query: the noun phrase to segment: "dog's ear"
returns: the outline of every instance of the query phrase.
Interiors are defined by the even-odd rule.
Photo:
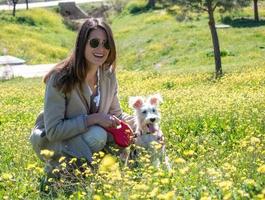
[[[148,98],[148,102],[149,101],[151,105],[155,105],[156,106],[163,102],[162,96],[159,94],[155,94],[151,96]]]
[[[141,108],[144,102],[144,101],[143,97],[136,96],[138,97],[130,97],[129,99],[129,103],[130,107],[135,108],[133,109],[137,109]]]

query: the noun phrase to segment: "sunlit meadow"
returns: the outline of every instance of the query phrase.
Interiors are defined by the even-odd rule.
[[[160,108],[162,116],[161,126],[166,139],[167,153],[171,159],[172,171],[152,167],[149,154],[143,151],[137,160],[130,160],[127,168],[117,156],[100,152],[94,155],[94,165],[97,170],[92,173],[86,165],[83,171],[75,170],[71,174],[76,181],[70,181],[66,176],[58,180],[49,179],[50,186],[42,188],[47,193],[40,193],[40,184],[44,177],[43,164],[37,157],[32,149],[28,139],[36,117],[43,108],[44,85],[40,78],[28,79],[19,78],[0,82],[0,199],[92,199],[96,200],[105,199],[227,199],[265,199],[265,99],[264,26],[248,27],[236,27],[218,30],[223,54],[224,77],[218,80],[212,79],[212,73],[214,69],[210,36],[205,15],[190,14],[192,18],[181,22],[176,20],[179,16],[173,16],[163,10],[132,15],[125,12],[111,19],[118,50],[118,66],[119,96],[121,105],[125,112],[133,114],[127,103],[130,96],[160,93],[164,100]],[[31,10],[34,12],[17,12],[23,23],[5,14],[0,14],[0,48],[7,47],[8,52],[13,53],[27,60],[28,63],[43,63],[56,62],[66,56],[73,45],[75,33],[61,26],[61,18],[50,10]],[[251,17],[251,7],[229,15],[232,19],[244,16]],[[60,158],[63,171],[69,163],[75,164],[75,158],[70,161]],[[48,160],[52,152],[42,151]],[[22,40],[15,34],[31,36]],[[217,15],[217,21],[221,24],[221,16]],[[129,3],[127,9],[133,8]],[[265,16],[262,9],[261,16]]]
[[[166,138],[167,147],[173,170],[169,171],[154,168],[151,164],[149,155],[143,153],[138,160],[139,162],[138,168],[132,165],[125,167],[117,158],[101,153],[95,156],[95,165],[99,165],[98,170],[95,175],[88,170],[82,172],[78,171],[74,172],[81,182],[68,186],[76,189],[66,197],[64,190],[59,186],[56,191],[59,199],[175,199],[180,198],[211,199],[265,199],[265,140],[264,136],[265,126],[265,72],[264,67],[253,67],[253,69],[235,73],[228,74],[219,80],[212,80],[210,74],[192,74],[186,75],[144,72],[137,72],[119,71],[118,74],[121,105],[126,112],[133,114],[128,105],[128,97],[134,95],[145,95],[159,92],[164,97],[164,102],[160,107],[162,115],[161,126]],[[16,79],[0,83],[0,137],[1,143],[0,184],[0,199],[34,199],[43,197],[52,198],[55,193],[49,193],[41,195],[39,190],[40,180],[43,176],[43,163],[37,159],[29,143],[28,138],[36,116],[43,106],[43,100],[44,86],[39,79]],[[60,180],[64,183],[67,180]]]

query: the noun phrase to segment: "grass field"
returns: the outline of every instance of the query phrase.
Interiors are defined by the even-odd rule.
[[[13,17],[10,12],[1,11],[0,16],[0,24],[1,28],[0,33],[0,55],[4,55],[4,49],[6,49],[8,55],[12,55],[24,59],[29,64],[52,63],[58,62],[67,56],[74,45],[74,40],[75,32],[68,30],[62,22],[63,22],[62,18],[56,13],[54,11],[42,9],[33,9],[28,12],[26,11],[17,11],[17,16]]]
[[[93,196],[97,199],[99,196],[103,199],[175,199],[171,196],[188,199],[193,198],[232,199],[263,199],[265,194],[265,140],[264,136],[265,126],[264,100],[265,94],[265,72],[264,67],[258,67],[239,73],[231,73],[217,81],[212,80],[210,74],[191,74],[187,75],[165,74],[146,72],[119,72],[120,96],[122,106],[126,112],[132,113],[128,106],[128,97],[134,95],[142,95],[160,92],[165,102],[161,105],[162,119],[161,127],[166,137],[168,152],[172,162],[172,172],[154,169],[147,158],[141,160],[142,166],[137,168],[127,169],[117,168],[104,174],[100,173],[87,179],[86,188],[82,188],[71,197],[81,199]],[[43,100],[44,86],[39,79],[13,79],[15,80],[0,83],[0,123],[1,152],[0,175],[0,199],[34,199],[39,198],[39,179],[42,175],[43,164],[37,159],[28,141],[29,134],[36,116],[43,106]],[[117,179],[117,173],[121,175]],[[63,199],[67,197],[59,196]]]
[[[169,171],[153,168],[147,154],[142,156],[138,167],[124,168],[120,162],[101,153],[95,156],[100,167],[98,173],[74,171],[79,179],[81,183],[70,186],[77,189],[68,197],[62,188],[57,188],[57,199],[64,199],[177,199],[265,199],[265,72],[264,63],[265,29],[262,23],[254,27],[241,28],[237,27],[219,30],[221,45],[225,55],[223,59],[225,75],[217,81],[211,77],[214,67],[211,55],[211,42],[206,18],[203,14],[198,20],[190,20],[182,22],[176,22],[173,16],[159,10],[130,16],[126,11],[119,16],[111,19],[119,53],[118,68],[119,94],[121,105],[125,112],[132,114],[128,106],[128,96],[153,94],[159,92],[165,100],[160,108],[162,115],[161,126],[166,138],[167,147],[173,170]],[[26,79],[17,78],[0,83],[0,199],[55,199],[54,194],[40,195],[39,187],[44,165],[35,155],[28,140],[31,129],[38,113],[43,107],[44,85],[39,78]],[[8,51],[27,59],[29,63],[56,62],[66,56],[74,41],[75,33],[61,25],[61,18],[51,10],[33,10],[29,12],[17,12],[25,20],[23,24],[16,19],[0,13],[0,48],[7,47]],[[251,8],[227,16],[233,19],[239,19],[242,15],[251,16]],[[67,180],[62,179],[60,183],[68,184]],[[23,34],[31,37],[15,37]],[[41,11],[42,15],[36,17]]]

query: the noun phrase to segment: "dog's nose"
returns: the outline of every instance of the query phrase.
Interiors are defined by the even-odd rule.
[[[150,118],[150,121],[153,122],[157,119],[154,118]]]

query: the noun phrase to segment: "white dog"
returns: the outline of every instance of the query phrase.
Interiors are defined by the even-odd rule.
[[[169,159],[166,155],[165,148],[165,142],[163,134],[159,126],[160,116],[158,109],[159,105],[162,101],[162,97],[158,94],[147,97],[130,97],[129,102],[130,107],[134,109],[135,113],[136,121],[136,132],[135,145],[142,147],[149,151],[151,154],[151,159],[153,164],[157,167],[159,167],[161,163],[165,163],[166,167],[170,169]]]

